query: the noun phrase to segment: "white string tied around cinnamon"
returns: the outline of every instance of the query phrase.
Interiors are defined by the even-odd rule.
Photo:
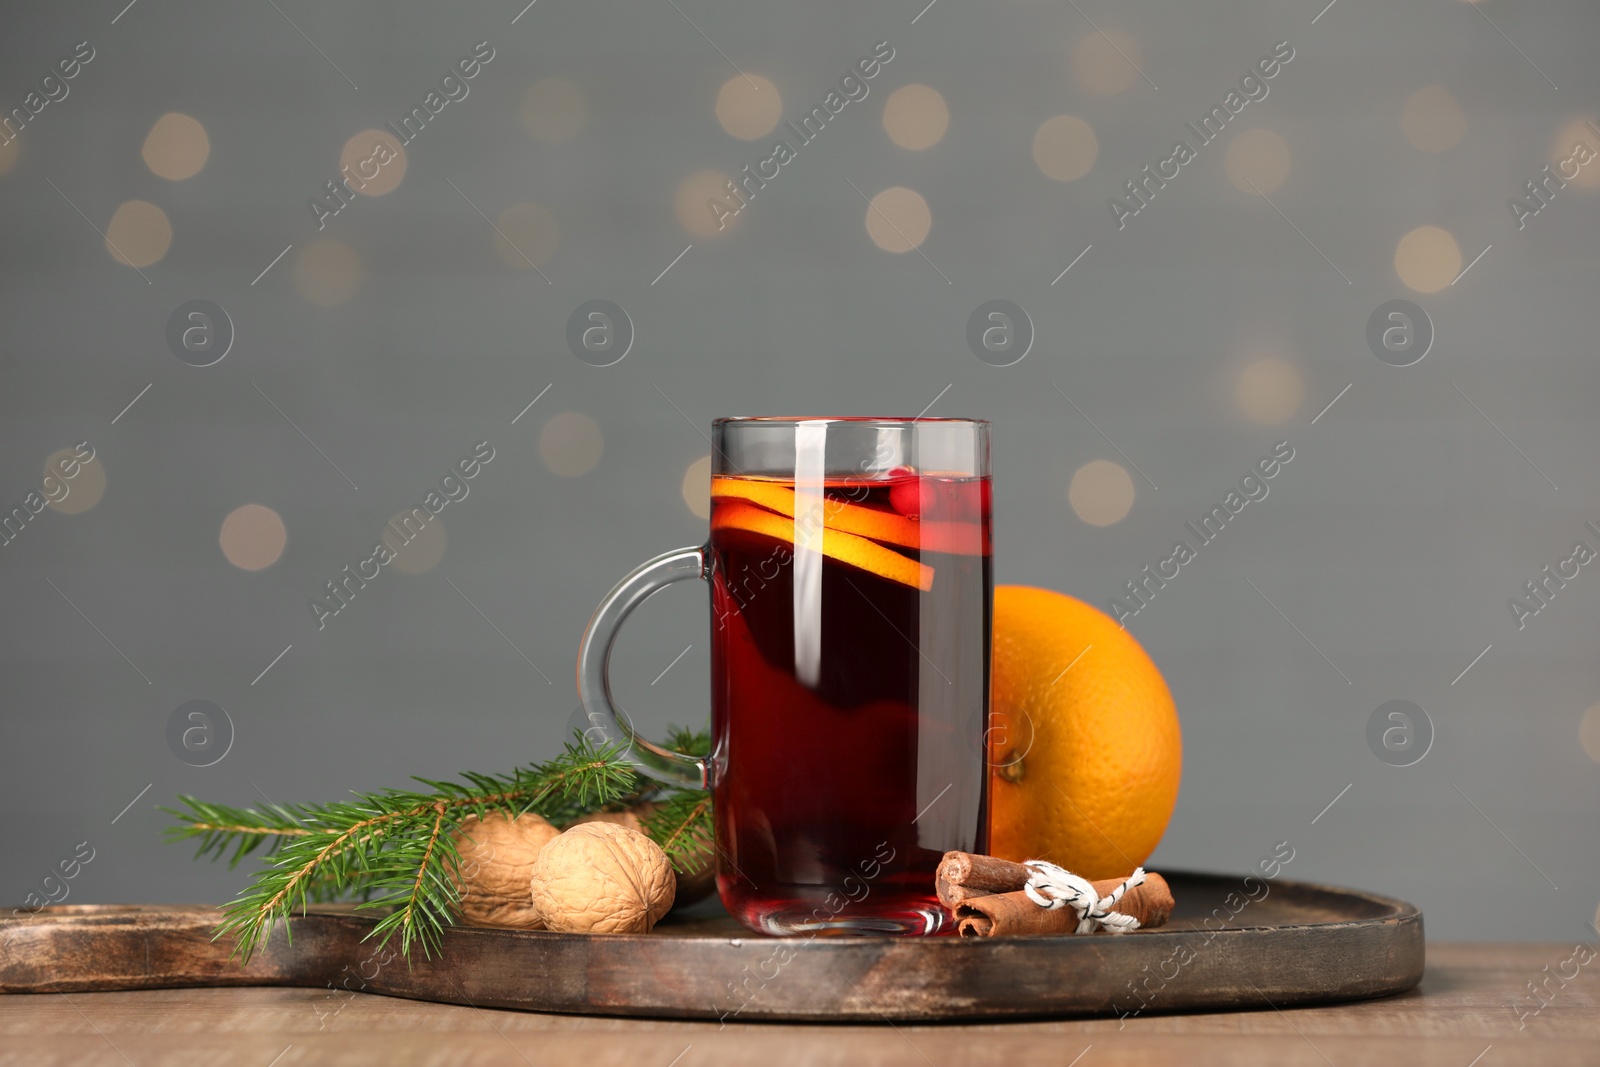
[[[1147,877],[1141,866],[1105,897],[1097,897],[1093,885],[1087,880],[1054,864],[1040,860],[1029,860],[1024,865],[1033,871],[1024,887],[1024,891],[1033,902],[1048,910],[1070,906],[1080,919],[1075,933],[1092,933],[1099,927],[1115,934],[1139,929],[1140,922],[1134,917],[1112,910],[1126,892],[1144,883]]]

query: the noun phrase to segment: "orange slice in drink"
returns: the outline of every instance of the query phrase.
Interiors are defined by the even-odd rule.
[[[861,536],[829,527],[822,538],[822,553],[827,557],[896,582],[926,591],[931,588],[934,569]],[[791,518],[737,499],[720,502],[713,511],[712,529],[738,529],[758,534],[786,544],[793,544],[794,524]]]
[[[962,554],[982,554],[982,529],[977,522],[923,522],[900,515],[831,498],[823,498],[819,517],[823,528],[914,549]],[[796,498],[793,488],[778,483],[742,478],[717,477],[712,480],[711,495],[715,498],[734,498],[745,500],[792,519],[796,516]]]

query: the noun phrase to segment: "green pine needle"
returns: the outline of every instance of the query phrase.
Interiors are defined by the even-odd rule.
[[[288,916],[312,903],[358,898],[357,909],[385,912],[368,936],[383,944],[398,933],[401,951],[408,959],[414,944],[429,958],[439,952],[444,927],[455,922],[459,902],[456,877],[460,859],[451,836],[467,818],[499,812],[509,817],[532,811],[559,826],[601,808],[655,800],[659,805],[643,825],[681,871],[702,864],[711,839],[710,794],[661,786],[638,774],[620,746],[596,747],[579,735],[555,759],[500,775],[463,773],[460,781],[415,779],[430,791],[386,790],[335,803],[237,808],[180,795],[180,808],[164,809],[178,821],[165,832],[168,839],[197,841],[196,858],[225,859],[231,868],[259,851],[266,864],[240,896],[226,906],[215,936],[235,938],[234,955],[246,962],[282,923],[288,937]],[[709,752],[709,734],[674,727],[669,743],[677,751],[699,756]]]

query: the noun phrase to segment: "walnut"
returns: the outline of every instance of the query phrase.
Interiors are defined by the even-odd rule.
[[[602,810],[583,815],[572,821],[572,826],[594,823],[606,823],[623,826],[644,833],[643,820],[657,807],[653,802],[644,802],[634,806],[619,810]]]
[[[680,858],[675,867],[676,887],[673,905],[674,911],[691,906],[715,892],[715,874],[712,851],[709,846],[704,846]],[[615,823],[644,833],[643,820],[649,817],[661,806],[655,802],[646,801],[622,810],[614,811],[598,811],[578,818],[573,825],[595,822]]]
[[[540,851],[533,864],[530,877],[532,902],[549,930],[578,933],[648,933],[672,905],[676,879],[666,854],[643,833],[611,822],[596,821],[572,826]]]
[[[467,817],[452,838],[460,859],[458,886],[461,916],[467,925],[475,926],[542,929],[544,925],[528,891],[533,861],[547,842],[559,836],[559,831],[538,814],[524,813],[513,820],[496,811],[481,820],[476,816]]]

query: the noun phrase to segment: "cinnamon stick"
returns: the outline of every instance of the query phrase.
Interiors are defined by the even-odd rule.
[[[1021,891],[1034,871],[1022,864],[990,856],[955,851],[947,852],[937,869],[935,883],[939,900],[956,915],[960,936],[1011,936],[1074,933],[1078,920],[1072,908],[1044,909]],[[1126,892],[1115,911],[1137,918],[1142,929],[1162,925],[1169,917],[1174,903],[1167,882],[1158,874],[1147,872],[1145,883]],[[1109,879],[1093,882],[1095,892],[1102,898],[1114,890],[1124,879]]]
[[[1021,890],[1007,892],[968,895],[952,909],[958,921],[958,934],[965,937],[1049,935],[1070,934],[1077,930],[1078,918],[1072,907],[1047,909],[1038,905]],[[1147,872],[1145,882],[1125,893],[1114,910],[1138,919],[1141,929],[1162,926],[1170,916],[1174,903],[1168,884],[1160,874]],[[1092,882],[1095,891],[1101,898],[1112,892],[1124,879],[1108,879]]]
[[[942,904],[953,911],[969,897],[1020,890],[1025,886],[1032,871],[1023,864],[985,855],[951,851],[946,853],[936,871],[936,892]]]

